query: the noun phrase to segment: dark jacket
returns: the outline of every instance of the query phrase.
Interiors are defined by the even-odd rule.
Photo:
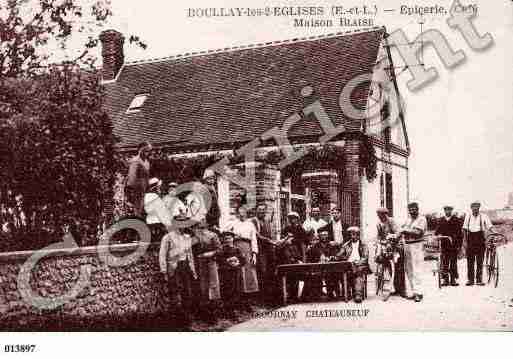
[[[337,256],[339,260],[348,260],[352,252],[352,242],[350,241],[346,241],[342,246]],[[369,255],[369,253],[368,246],[360,240],[358,248],[361,263],[368,263]]]
[[[126,181],[126,186],[141,193],[145,193],[148,187],[149,177],[149,169],[148,163],[142,160],[139,156],[134,156],[129,162],[129,166],[128,173]]]
[[[241,272],[241,267],[245,265],[246,261],[240,249],[236,247],[230,247],[224,246],[218,250],[215,256],[215,259],[218,264],[220,273],[229,272]],[[236,267],[232,266],[228,263],[228,259],[232,257],[236,257],[239,261],[240,264]]]
[[[271,224],[269,221],[265,220],[262,221],[255,217],[250,219],[254,225],[257,230],[257,240],[259,252],[260,253],[264,254],[270,251],[274,245],[272,239],[272,233]]]
[[[316,263],[320,262],[321,256],[323,255],[328,258],[336,259],[337,254],[340,248],[339,246],[332,246],[327,243],[317,242],[311,246],[308,250],[306,255],[308,263]]]
[[[330,221],[326,226],[322,227],[318,230],[318,234],[319,233],[323,231],[327,231],[330,241],[333,241],[334,239],[333,221]],[[349,227],[346,223],[342,222],[342,234],[344,241],[348,240],[349,238],[347,231]]]
[[[288,225],[282,230],[282,234],[281,238],[284,239],[290,232],[294,237],[292,244],[288,245],[286,244],[279,246],[278,251],[278,260],[280,264],[284,264],[297,263],[297,261],[304,261],[306,253],[305,253],[308,242],[308,236],[306,232],[302,226],[298,224],[299,225]]]
[[[211,202],[210,207],[207,212],[205,216],[205,219],[208,225],[212,227],[218,227],[219,225],[220,213],[220,209],[218,201],[218,196],[215,187],[208,185],[204,184],[209,190],[211,198]]]
[[[452,246],[448,246],[447,242],[442,242],[442,246],[445,248],[451,247],[457,249],[461,248],[462,242],[462,224],[460,220],[456,216],[452,216],[448,221],[445,216],[439,219],[437,228],[435,231],[435,235],[448,236],[453,239]]]

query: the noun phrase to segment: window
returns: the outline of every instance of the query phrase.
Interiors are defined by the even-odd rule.
[[[140,111],[141,110],[149,95],[150,94],[137,94],[133,99],[128,108],[127,113],[136,112]]]
[[[382,134],[385,145],[385,149],[388,150],[390,149],[391,141],[392,143],[391,134],[390,114],[389,101],[385,102],[381,111],[382,121],[384,125],[383,131]]]
[[[385,193],[384,178],[383,174],[381,174],[380,179],[380,207],[385,207]]]
[[[386,208],[388,209],[390,216],[393,216],[393,189],[392,178],[392,174],[386,172],[385,177],[385,185],[386,199],[385,197],[386,204]]]

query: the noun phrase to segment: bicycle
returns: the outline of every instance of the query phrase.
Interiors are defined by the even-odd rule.
[[[504,235],[497,233],[493,233],[487,236],[487,242],[485,254],[485,267],[487,272],[488,280],[488,284],[493,283],[495,288],[497,288],[499,281],[500,265],[499,254],[497,251],[497,246],[502,243],[506,242]]]
[[[449,274],[447,270],[443,268],[442,263],[444,263],[446,255],[442,249],[442,245],[443,241],[448,241],[452,242],[452,238],[448,236],[438,236],[433,238],[437,241],[435,245],[429,243],[426,245],[432,249],[430,250],[435,250],[439,254],[435,258],[436,262],[436,266],[432,274],[437,276],[438,288],[441,289],[444,278],[447,278]]]
[[[393,282],[395,273],[394,262],[394,253],[397,249],[393,246],[396,246],[395,242],[397,238],[393,235],[388,235],[386,239],[382,239],[378,240],[376,251],[376,262],[377,266],[375,275],[376,285],[376,294],[377,296],[383,293],[384,286],[385,280],[385,270],[388,269],[390,270],[390,276],[389,280]]]

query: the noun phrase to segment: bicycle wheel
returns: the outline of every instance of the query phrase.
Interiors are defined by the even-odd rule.
[[[494,254],[495,260],[495,264],[494,262],[495,268],[495,281],[494,285],[496,289],[498,287],[499,279],[499,268],[500,270],[499,261],[499,255],[495,250],[495,256]]]
[[[440,263],[440,261],[438,261],[437,279],[438,281],[438,288],[441,289],[442,287],[442,273]]]
[[[382,264],[381,264],[379,264],[376,271],[376,295],[380,295],[378,294],[382,291],[383,285],[384,267]]]
[[[493,254],[491,250],[490,249],[486,249],[485,256],[485,267],[487,274],[487,282],[490,283],[492,279],[493,273],[493,263],[492,258]]]

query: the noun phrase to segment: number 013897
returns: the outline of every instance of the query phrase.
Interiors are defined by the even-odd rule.
[[[4,345],[4,352],[7,353],[21,353],[25,352],[27,353],[34,352],[36,348],[36,344],[18,344],[14,345]]]

